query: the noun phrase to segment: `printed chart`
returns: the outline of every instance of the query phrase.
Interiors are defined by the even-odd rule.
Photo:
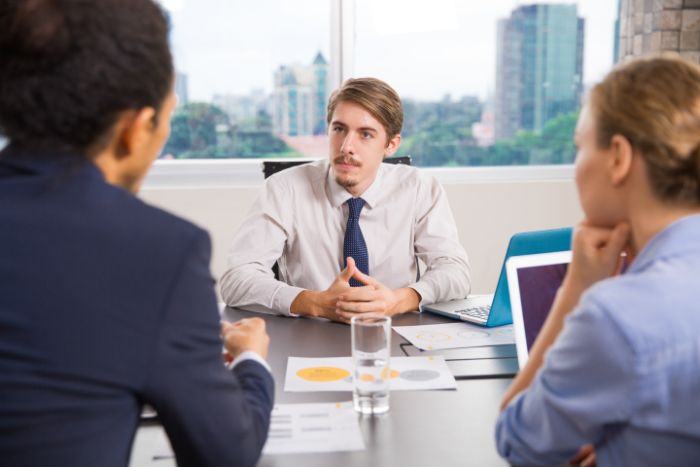
[[[311,358],[289,357],[285,381],[285,391],[292,392],[323,391],[352,391],[352,357],[322,358]],[[456,389],[456,382],[442,356],[432,356],[428,357],[391,357],[389,376],[391,390],[413,390]]]
[[[398,326],[392,327],[396,332],[408,340],[416,347],[423,350],[434,350],[469,347],[503,345],[515,343],[512,325],[503,326],[492,328],[484,328],[465,323],[449,323],[444,324],[413,326]]]
[[[271,423],[268,440],[263,450],[263,454],[285,454],[290,453],[313,452],[354,451],[364,449],[364,444],[359,426],[357,413],[353,410],[353,402],[339,402],[337,403],[286,404],[278,404],[274,407],[271,417]]]

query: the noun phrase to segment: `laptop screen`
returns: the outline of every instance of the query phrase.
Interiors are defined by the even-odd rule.
[[[530,350],[546,319],[553,304],[557,292],[562,283],[571,260],[571,251],[519,256],[510,258],[507,263],[507,273],[513,316],[515,339],[519,365],[521,369],[527,361]]]
[[[526,342],[528,351],[530,350],[553,304],[557,291],[561,285],[567,270],[568,263],[561,263],[520,268],[517,270],[520,298]]]

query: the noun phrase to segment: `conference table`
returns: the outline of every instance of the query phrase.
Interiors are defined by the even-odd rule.
[[[501,399],[517,367],[513,345],[434,351],[443,355],[457,380],[457,390],[395,391],[391,393],[389,413],[379,416],[357,416],[366,448],[361,451],[272,455],[264,455],[258,463],[259,467],[331,466],[335,467],[364,466],[396,467],[401,466],[498,466],[507,465],[498,455],[495,448],[494,429]],[[222,313],[224,319],[231,321],[254,316],[264,318],[271,341],[268,360],[276,381],[275,403],[343,402],[352,400],[351,392],[284,392],[284,381],[288,357],[339,357],[350,356],[351,341],[350,326],[318,319],[294,318],[253,313],[237,309],[225,308]],[[132,452],[130,467],[168,467],[176,465],[174,459],[153,460],[154,444],[163,429],[156,424],[150,423],[139,427]],[[411,313],[393,318],[393,325],[421,325],[454,322],[445,318],[427,313]],[[420,351],[392,330],[392,356],[428,355],[432,353]]]

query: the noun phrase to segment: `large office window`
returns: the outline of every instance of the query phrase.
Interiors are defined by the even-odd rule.
[[[396,88],[405,103],[405,121],[400,155],[411,154],[416,165],[434,167],[564,164],[574,161],[572,134],[585,90],[601,78],[613,65],[617,3],[610,0],[547,1],[499,0],[483,3],[449,0],[320,0],[281,1],[161,0],[171,15],[173,49],[176,57],[179,105],[172,121],[172,135],[161,157],[173,159],[324,157],[327,151],[325,108],[329,94],[345,77],[370,76],[380,77]]]
[[[330,5],[327,0],[304,0],[297,2],[270,0],[245,1],[239,0],[161,0],[171,19],[171,43],[175,58],[178,105],[171,122],[171,135],[160,158],[169,159],[262,158],[312,156],[325,156],[326,141],[325,120],[325,105],[330,89],[329,76]]]

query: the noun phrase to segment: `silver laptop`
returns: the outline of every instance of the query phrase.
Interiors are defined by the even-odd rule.
[[[486,325],[489,317],[494,298],[494,294],[488,294],[478,295],[474,294],[465,299],[445,302],[424,306],[423,310],[452,318],[477,324]]]

